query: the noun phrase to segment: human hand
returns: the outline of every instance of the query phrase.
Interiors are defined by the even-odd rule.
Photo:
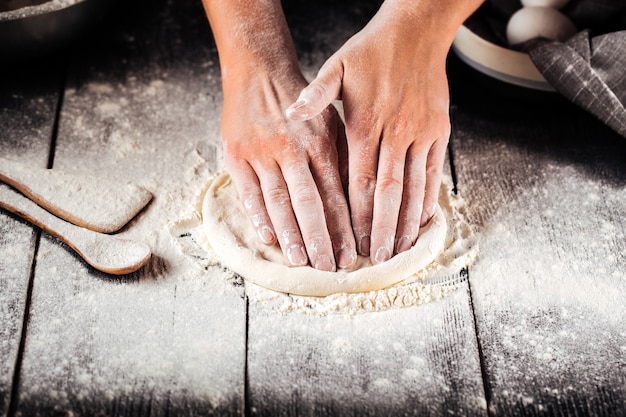
[[[289,121],[285,115],[285,109],[307,83],[294,65],[272,74],[257,66],[247,70],[232,71],[224,82],[224,105],[222,119],[222,134],[225,152],[225,165],[233,179],[248,216],[260,239],[267,244],[278,242],[286,258],[291,266],[303,266],[309,263],[317,269],[331,271],[352,266],[356,260],[356,247],[351,227],[348,207],[339,172],[338,149],[345,140],[344,127],[333,107],[327,107],[304,123]]]
[[[440,185],[444,159],[450,132],[448,87],[445,66],[446,55],[451,42],[450,33],[440,39],[439,23],[420,14],[414,15],[388,1],[362,31],[355,35],[322,66],[316,79],[300,93],[298,100],[286,111],[291,120],[311,120],[334,99],[343,99],[349,154],[349,199],[354,233],[360,254],[370,256],[373,264],[384,262],[396,253],[410,249],[417,239],[420,225],[424,225],[434,213]]]

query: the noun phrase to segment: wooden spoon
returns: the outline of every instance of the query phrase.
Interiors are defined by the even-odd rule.
[[[21,194],[4,184],[0,184],[0,207],[18,215],[60,239],[72,248],[89,264],[98,270],[111,274],[119,275],[131,273],[139,269],[150,259],[151,254],[149,246],[139,242],[99,233],[73,225],[55,216]]]
[[[133,184],[122,184],[82,174],[72,174],[54,169],[43,169],[0,158],[0,180],[12,186],[38,204],[59,217],[79,226],[103,233],[112,233],[119,230],[140,212],[152,198],[151,192]]]

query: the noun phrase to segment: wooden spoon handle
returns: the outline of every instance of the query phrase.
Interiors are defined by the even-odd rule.
[[[149,247],[142,243],[96,232],[76,226],[57,217],[45,210],[24,196],[4,184],[0,184],[0,207],[5,209],[25,219],[60,239],[76,251],[88,264],[101,271],[112,274],[118,275],[130,273],[139,269],[150,259],[151,253]]]
[[[0,158],[0,180],[14,187],[35,202],[61,218],[79,226],[103,233],[112,233],[119,230],[131,220],[139,211],[145,207],[152,197],[151,193],[140,187],[130,183],[121,184],[86,175],[72,174],[54,169],[43,169]]]

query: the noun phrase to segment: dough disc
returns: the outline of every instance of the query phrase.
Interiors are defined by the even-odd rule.
[[[339,270],[335,272],[320,271],[309,266],[301,267],[291,267],[286,265],[283,254],[278,245],[270,246],[264,245],[258,238],[245,213],[233,183],[227,173],[221,172],[210,182],[203,201],[202,214],[204,231],[211,247],[223,265],[255,284],[279,292],[311,296],[325,296],[336,293],[351,293],[372,291],[386,288],[403,280],[429,265],[443,249],[447,230],[445,216],[439,206],[430,222],[420,230],[420,235],[415,245],[409,250],[393,257],[382,264],[372,265],[367,257],[359,257],[353,270]]]

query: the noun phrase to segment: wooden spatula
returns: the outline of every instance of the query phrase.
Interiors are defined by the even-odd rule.
[[[86,175],[73,174],[53,169],[43,169],[0,158],[0,181],[5,182],[21,192],[37,204],[59,217],[79,226],[102,233],[112,233],[118,231],[140,212],[148,203],[152,197],[151,193],[144,189],[131,183],[121,184],[107,180]]]
[[[13,212],[60,239],[76,251],[88,264],[101,271],[118,275],[131,273],[142,267],[151,258],[151,252],[149,247],[143,243],[106,234],[98,233],[88,229],[82,228],[60,219],[36,204],[23,195],[6,185],[0,183],[0,207]]]

